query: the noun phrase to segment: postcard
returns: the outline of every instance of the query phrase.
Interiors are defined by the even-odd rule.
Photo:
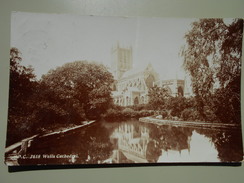
[[[111,17],[13,12],[11,16],[10,80],[7,137],[5,153],[5,163],[9,166],[38,165],[103,165],[110,164],[123,165],[177,163],[226,163],[241,162],[243,158],[240,99],[241,91],[241,64],[243,29],[243,20],[234,18],[224,19],[220,18],[208,19],[185,18],[135,17]]]

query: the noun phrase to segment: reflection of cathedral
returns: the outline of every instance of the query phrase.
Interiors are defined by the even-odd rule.
[[[158,75],[151,64],[148,64],[146,68],[142,70],[138,70],[137,68],[133,68],[132,48],[121,48],[118,43],[117,46],[112,49],[112,58],[113,56],[112,65],[112,70],[114,77],[116,81],[113,86],[113,95],[114,103],[118,105],[125,106],[141,104],[145,104],[148,103],[148,92],[149,88],[156,85],[160,87],[165,87],[169,92],[173,96],[180,96],[178,95],[185,96],[189,93],[186,91],[185,82],[184,80],[173,79],[171,80],[160,80]]]
[[[147,157],[147,152],[148,148],[147,148],[149,141],[149,132],[148,128],[142,126],[138,126],[138,130],[133,124],[128,124],[124,123],[126,124],[118,125],[120,126],[116,129],[111,137],[112,139],[116,140],[117,146],[116,150],[114,150],[113,157],[112,156],[113,161],[119,163],[123,162],[123,161],[127,163],[130,161],[137,163],[144,163],[148,162]]]

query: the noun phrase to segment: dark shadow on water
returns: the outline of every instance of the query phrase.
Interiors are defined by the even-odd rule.
[[[135,167],[155,167],[160,166],[164,167],[171,166],[219,166],[238,167],[242,165],[242,163],[240,162],[237,162],[233,163],[144,163],[124,164],[98,164],[78,165],[54,165],[28,166],[12,166],[8,167],[8,172],[10,173],[26,171],[43,170],[50,170],[69,169],[80,169],[99,168],[116,168]]]

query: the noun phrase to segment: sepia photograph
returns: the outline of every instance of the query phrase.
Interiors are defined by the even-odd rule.
[[[188,18],[120,17],[84,16],[79,15],[11,12],[10,75],[8,115],[5,155],[5,164],[9,166],[38,165],[94,165],[119,164],[207,163],[234,163],[243,161],[243,147],[241,125],[241,65],[243,30],[243,19],[231,18],[214,18],[210,19]]]

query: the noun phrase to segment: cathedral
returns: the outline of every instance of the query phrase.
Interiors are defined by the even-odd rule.
[[[167,89],[169,93],[173,96],[188,96],[187,87],[185,87],[185,81],[177,79],[164,80],[160,80],[157,72],[156,72],[151,64],[148,64],[144,69],[140,70],[136,68],[133,68],[133,63],[132,48],[123,48],[118,44],[111,50],[112,54],[112,61],[111,68],[113,75],[115,79],[115,82],[112,87],[114,92],[112,92],[114,103],[121,106],[127,106],[141,104],[147,104],[149,99],[148,98],[148,92],[150,87],[156,86],[163,87]]]

